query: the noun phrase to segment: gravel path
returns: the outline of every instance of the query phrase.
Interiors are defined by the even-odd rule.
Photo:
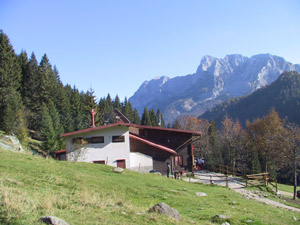
[[[283,208],[294,212],[299,212],[300,214],[300,209],[294,207],[288,206],[284,204],[267,198],[267,195],[259,191],[254,191],[248,190],[244,188],[246,186],[245,182],[241,179],[236,177],[229,176],[228,179],[228,187],[236,192],[241,194],[248,199],[252,199],[265,204],[267,205],[271,205],[279,208]],[[219,185],[222,186],[226,186],[226,184],[225,177],[217,177],[220,176],[224,176],[224,174],[216,173],[208,171],[202,170],[204,171],[197,172],[195,173],[195,177],[193,178],[186,178],[183,180],[193,182],[198,182],[208,184],[212,182],[209,180],[213,180],[213,184]],[[291,193],[282,191],[279,191],[280,194],[285,195],[292,195]]]

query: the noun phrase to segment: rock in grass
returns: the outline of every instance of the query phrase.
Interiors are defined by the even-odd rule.
[[[214,223],[218,223],[223,222],[225,223],[225,221],[229,219],[229,217],[225,215],[215,215],[214,218],[213,216],[211,221]]]
[[[113,171],[117,173],[121,173],[125,170],[119,167],[115,167],[117,168],[113,168]]]
[[[202,192],[197,192],[196,194],[201,197],[207,196],[207,194]]]
[[[63,220],[53,216],[44,216],[46,217],[41,217],[38,221],[38,222],[52,225],[70,225]]]
[[[178,220],[180,220],[180,216],[179,212],[175,209],[174,209],[168,205],[164,203],[161,203],[157,204],[152,207],[147,211],[150,212],[154,212],[162,214],[167,215]]]

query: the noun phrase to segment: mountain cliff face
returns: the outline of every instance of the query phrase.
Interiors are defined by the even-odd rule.
[[[209,120],[213,119],[219,127],[224,118],[224,114],[235,120],[239,120],[244,127],[247,120],[252,121],[258,118],[261,118],[265,116],[274,108],[279,114],[280,118],[284,119],[288,122],[296,123],[300,125],[300,74],[294,71],[282,73],[276,81],[246,96],[230,99],[223,103],[206,112],[199,117]]]
[[[201,61],[197,69],[196,73],[172,78],[164,77],[158,77],[149,81],[144,82],[129,100],[133,106],[137,108],[140,114],[143,112],[144,106],[155,109],[160,108],[167,122],[172,122],[181,114],[188,114],[198,116],[208,110],[230,98],[242,96],[250,93],[276,80],[282,72],[295,70],[300,72],[300,65],[287,62],[281,57],[268,54],[259,54],[249,58],[241,55],[228,55],[224,58],[220,59],[210,56],[204,56]]]

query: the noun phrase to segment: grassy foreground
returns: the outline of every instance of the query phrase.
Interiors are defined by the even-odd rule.
[[[0,149],[0,224],[34,224],[42,216],[56,216],[73,225],[118,224],[219,224],[211,222],[213,216],[220,214],[229,216],[228,223],[233,224],[295,224],[300,223],[294,221],[293,217],[300,218],[300,214],[258,203],[252,200],[248,200],[233,191],[223,187],[195,184],[170,179],[154,174],[145,174],[129,171],[119,174],[112,172],[111,167],[97,164],[61,162],[34,156],[11,152]],[[178,210],[182,218],[180,222],[165,216],[146,212],[149,208],[160,202],[164,202]],[[207,197],[198,197],[195,192],[207,192]],[[254,221],[252,223],[246,222],[250,220]]]

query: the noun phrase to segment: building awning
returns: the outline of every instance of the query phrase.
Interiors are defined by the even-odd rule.
[[[60,151],[56,151],[55,154],[62,154],[66,153],[66,150],[58,150]]]
[[[178,153],[172,149],[167,147],[153,142],[132,134],[130,134],[130,139],[136,140],[151,146],[159,149],[170,153],[175,155]]]

